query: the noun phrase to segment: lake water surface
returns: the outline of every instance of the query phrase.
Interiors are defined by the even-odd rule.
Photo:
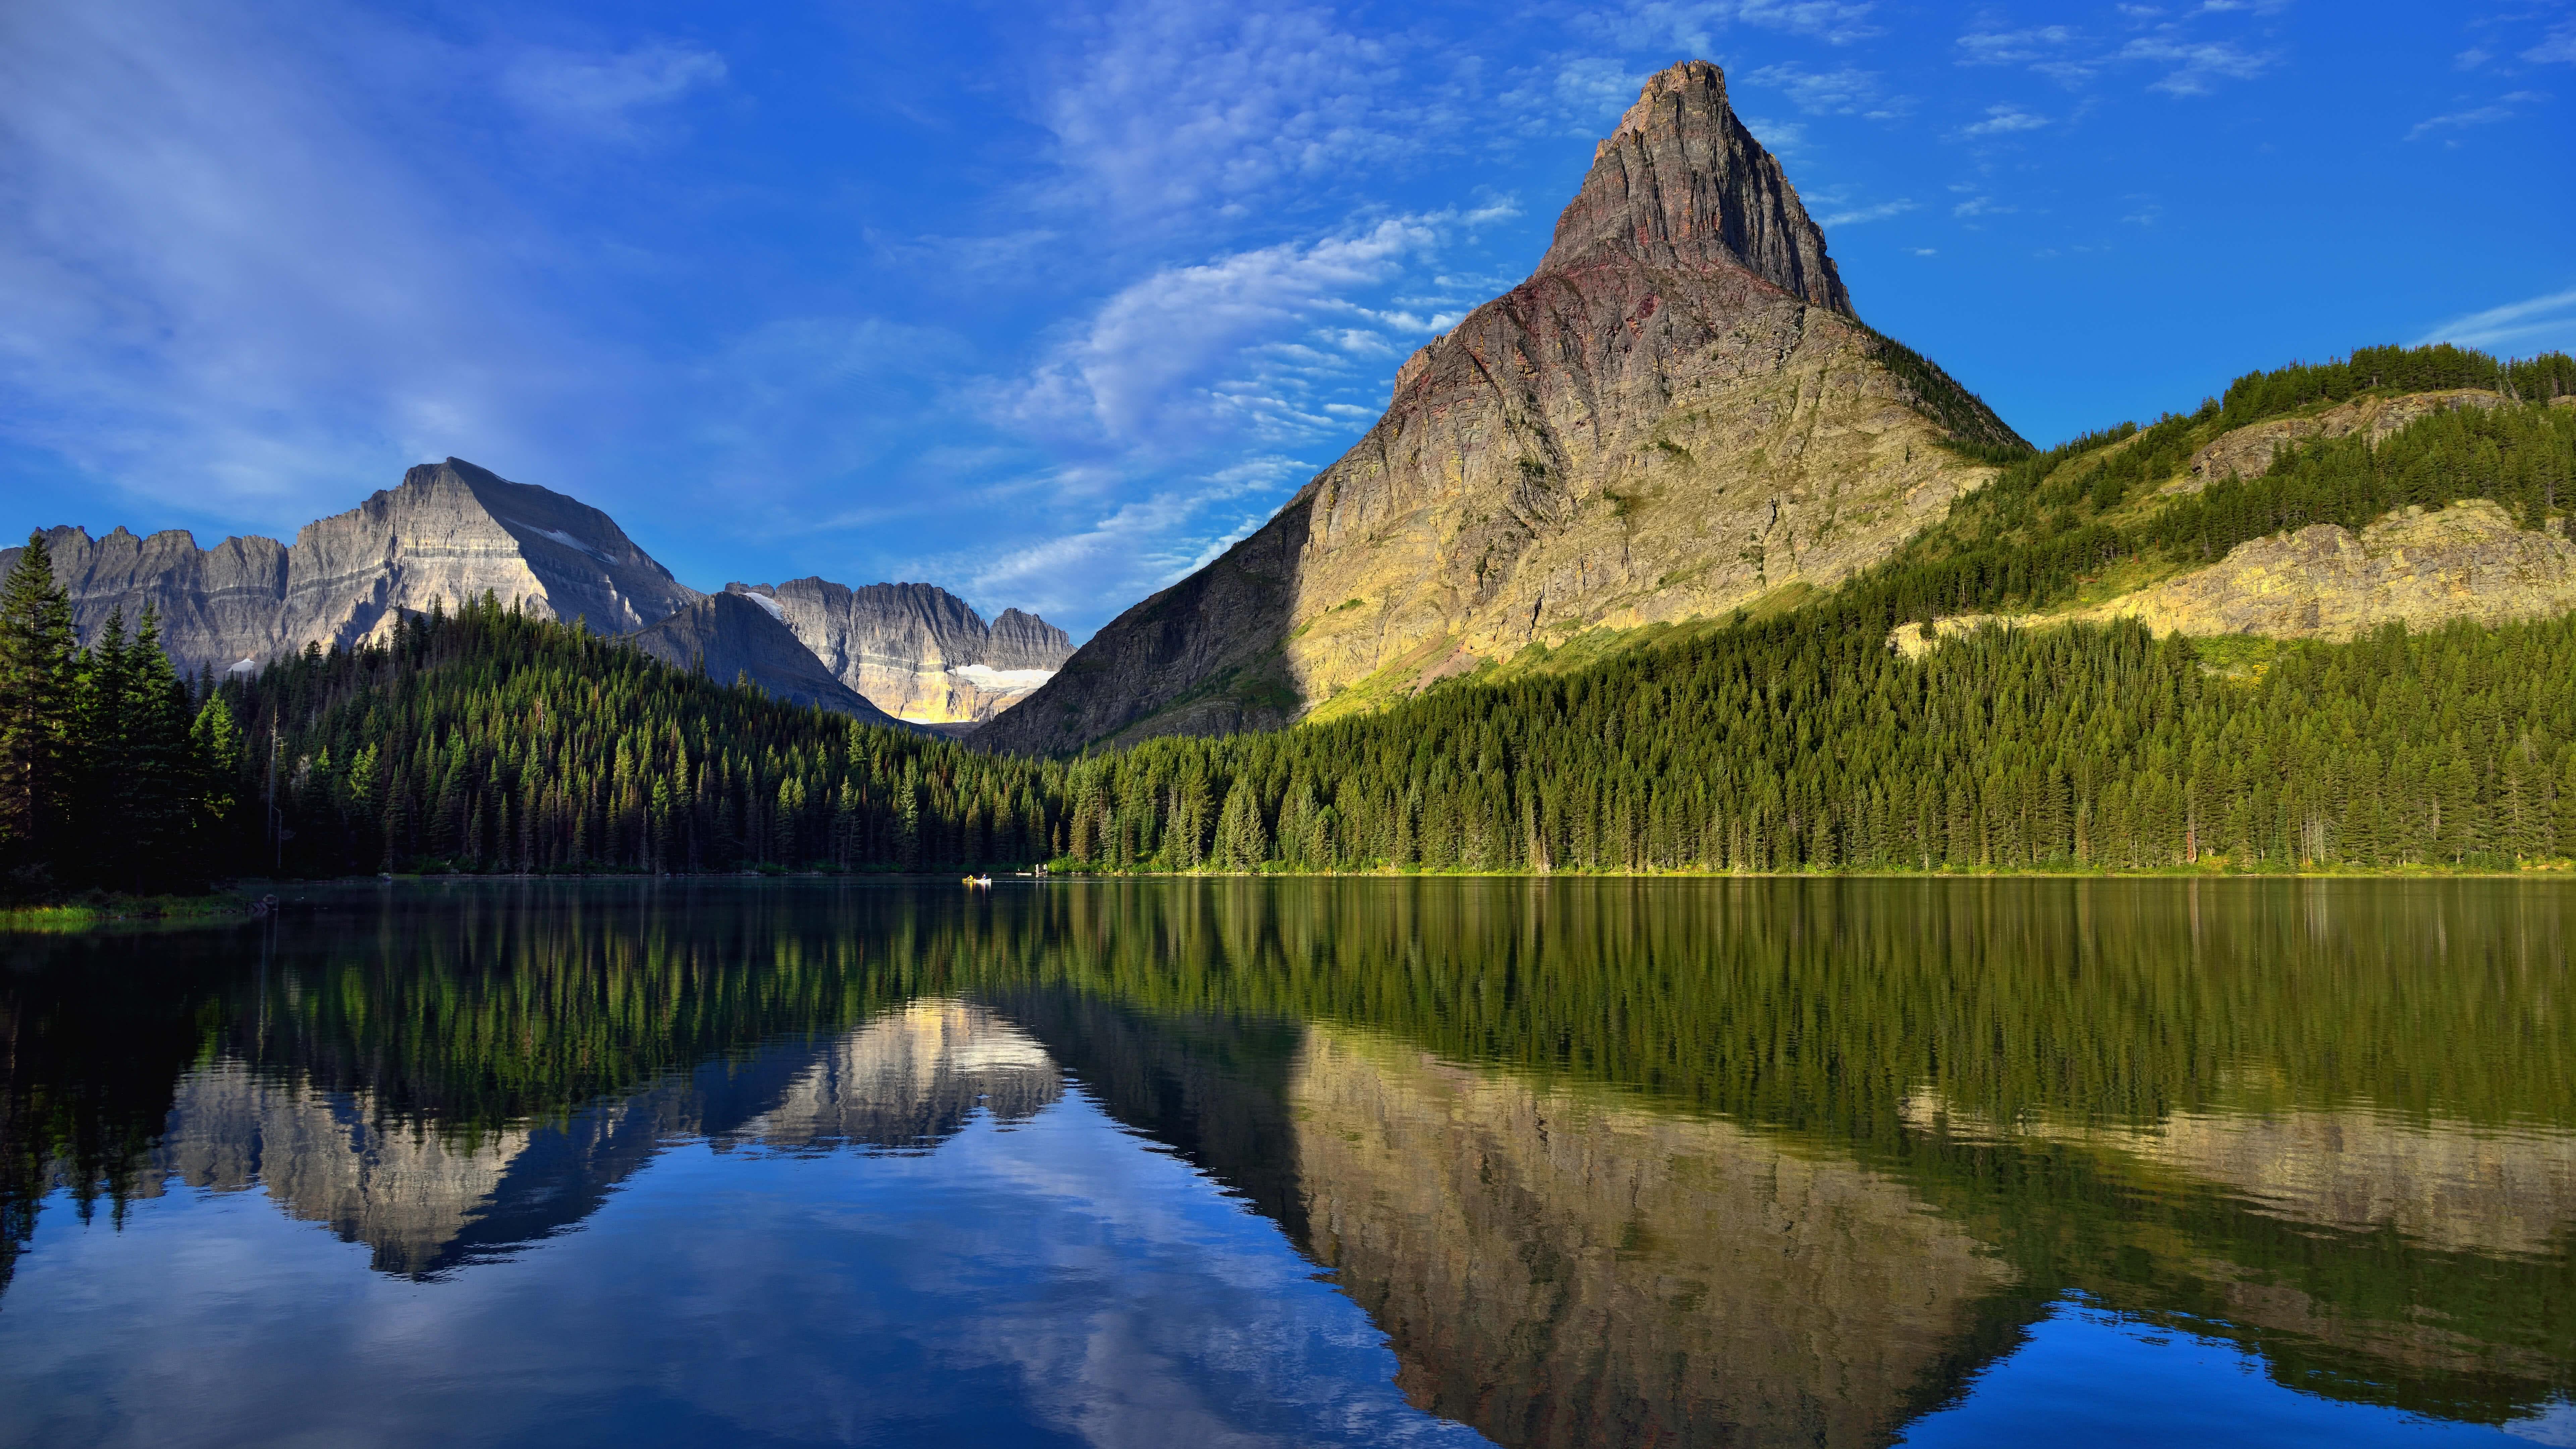
[[[2519,881],[1012,881],[1003,883],[469,882],[317,889],[277,918],[236,927],[92,938],[0,938],[0,1445],[916,1444],[1941,1445],[2015,1442],[2576,1445],[2576,885]]]

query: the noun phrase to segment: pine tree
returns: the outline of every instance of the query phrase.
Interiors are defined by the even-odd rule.
[[[72,758],[71,713],[74,692],[75,640],[67,592],[55,581],[43,533],[34,531],[5,582],[0,582],[0,865],[27,889],[42,889],[64,840]]]

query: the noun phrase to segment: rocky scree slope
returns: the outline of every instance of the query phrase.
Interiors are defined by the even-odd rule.
[[[1938,369],[1861,324],[1815,225],[1777,164],[1733,114],[1717,67],[1694,60],[1654,76],[1596,156],[1531,279],[1476,310],[1401,365],[1388,412],[1355,447],[1220,559],[1111,622],[1025,703],[976,732],[977,743],[1001,750],[1055,754],[1158,734],[1242,731],[1373,707],[1442,677],[1590,631],[1706,617],[1832,584],[1877,561],[1991,473],[1943,443],[2018,444],[2002,421]]]

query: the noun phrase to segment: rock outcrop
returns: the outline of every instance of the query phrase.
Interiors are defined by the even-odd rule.
[[[2167,493],[2196,493],[2211,483],[2235,477],[2259,477],[2268,470],[2277,452],[2311,440],[2340,438],[2364,431],[2373,445],[2425,417],[2460,408],[2490,408],[2503,401],[2497,393],[2479,389],[2456,389],[2433,392],[2357,398],[2313,415],[2273,419],[2228,431],[2193,454],[2183,477],[2164,487]]]
[[[1048,753],[1162,733],[1221,733],[1370,708],[1451,673],[1585,631],[1722,615],[1779,590],[1829,586],[1881,558],[1991,473],[1939,445],[1947,439],[2010,440],[2009,429],[1942,372],[1859,323],[1817,228],[1773,160],[1733,115],[1717,68],[1693,61],[1658,74],[1605,142],[1534,276],[1417,352],[1398,372],[1391,408],[1360,443],[1220,559],[1111,622],[1030,699],[976,732],[979,745]]]
[[[183,530],[139,538],[121,527],[98,539],[68,525],[48,531],[47,543],[84,640],[93,637],[115,611],[132,626],[147,606],[158,609],[164,648],[185,673],[262,663],[311,643],[351,645],[389,630],[397,613],[490,593],[548,617],[584,620],[603,633],[631,633],[699,597],[636,546],[607,514],[556,492],[509,481],[461,459],[410,468],[400,486],[376,493],[354,510],[304,526],[292,547],[264,537],[235,537],[204,550]],[[14,565],[20,549],[0,550],[0,571]]]
[[[771,610],[751,596],[732,592],[701,597],[633,636],[634,647],[656,659],[700,673],[719,683],[750,682],[776,699],[824,708],[874,724],[893,726],[900,722],[842,683]]]
[[[899,719],[931,725],[986,721],[1045,683],[1073,651],[1066,633],[1035,616],[1010,608],[989,625],[961,599],[930,584],[900,583],[850,587],[809,576],[778,585],[729,583],[727,591],[768,607],[840,682]]]
[[[2412,507],[2384,517],[2357,532],[2324,523],[2239,544],[2220,562],[2089,607],[2042,616],[1957,615],[1935,623],[1935,638],[1962,634],[1989,622],[2028,628],[2135,617],[2158,634],[2249,634],[2280,638],[2346,639],[2392,621],[2423,630],[2459,620],[2488,624],[2558,616],[2576,608],[2576,546],[2557,524],[2543,530],[2522,529],[2505,509],[2490,500],[2468,499],[2434,512]],[[1910,623],[1895,630],[1890,642],[1911,655],[1934,643]]]

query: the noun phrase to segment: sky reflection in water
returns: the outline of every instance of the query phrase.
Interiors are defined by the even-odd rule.
[[[817,1443],[1983,1443],[2576,1443],[2569,1393],[2576,1146],[2567,1104],[2566,894],[2364,893],[1992,890],[1992,883],[1632,887],[1438,882],[1073,888],[979,905],[893,888],[479,888],[351,898],[272,932],[27,947],[0,978],[11,1096],[12,1191],[25,1246],[0,1297],[0,1444]]]

